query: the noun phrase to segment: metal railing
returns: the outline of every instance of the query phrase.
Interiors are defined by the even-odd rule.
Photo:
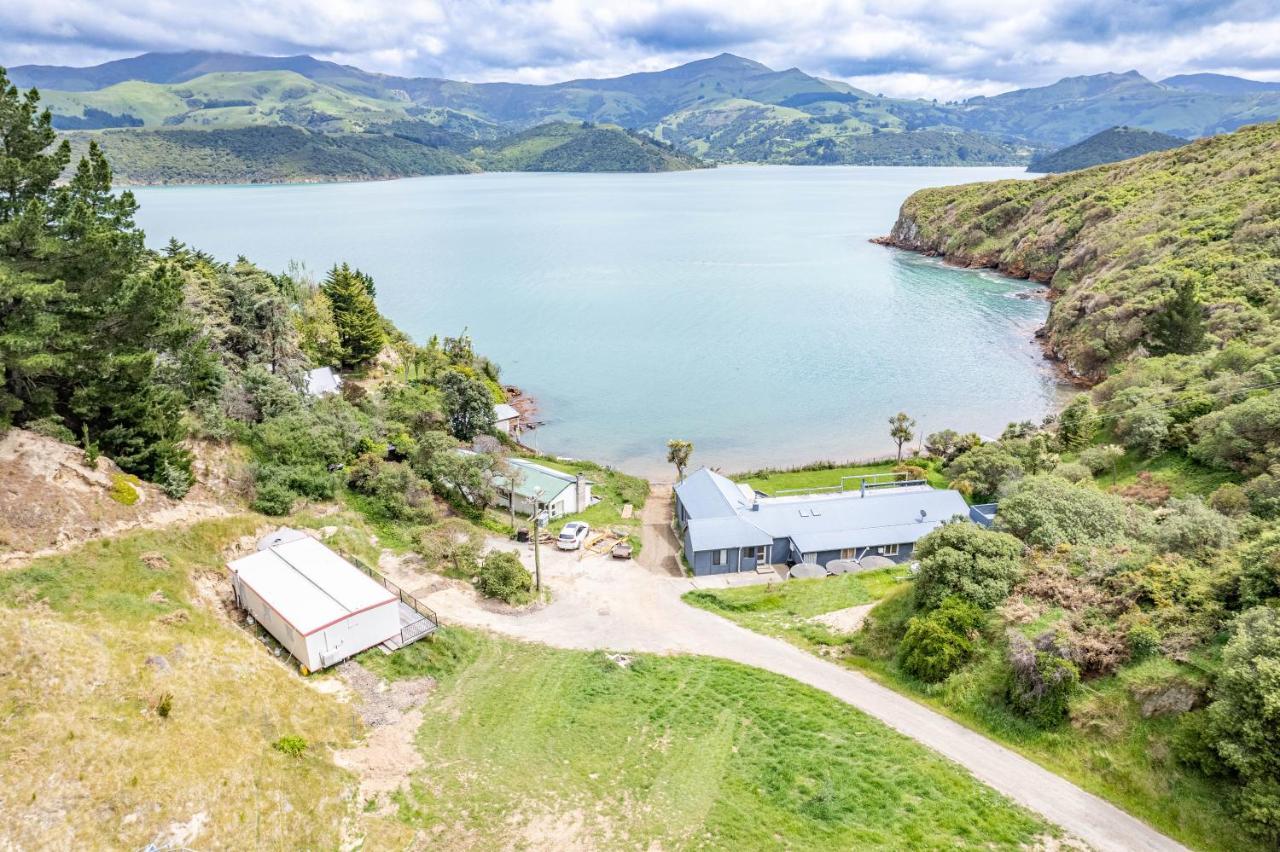
[[[349,561],[384,587],[397,595],[401,603],[409,607],[432,625],[426,629],[419,629],[420,621],[416,621],[404,626],[400,631],[402,643],[406,643],[423,635],[433,632],[440,627],[440,621],[434,610],[424,604],[395,583],[357,557],[348,556]]]

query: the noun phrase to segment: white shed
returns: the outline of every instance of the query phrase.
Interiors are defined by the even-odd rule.
[[[500,403],[493,406],[494,416],[494,428],[501,433],[514,436],[518,434],[520,413],[515,407],[505,403]]]
[[[400,634],[399,597],[322,543],[308,536],[274,545],[229,563],[237,603],[246,610],[309,670],[321,670]]]

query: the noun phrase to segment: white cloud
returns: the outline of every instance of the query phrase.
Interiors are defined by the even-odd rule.
[[[1121,4],[1090,0],[828,0],[794,5],[766,0],[357,0],[207,0],[198,4],[172,0],[7,0],[0,16],[0,63],[91,64],[148,50],[210,49],[278,54],[306,53],[388,73],[537,83],[658,69],[727,50],[779,68],[793,67],[898,96],[950,99],[1048,83],[1063,76],[1137,68],[1153,78],[1194,71],[1218,71],[1268,79],[1280,78],[1280,6],[1265,0],[1137,0]]]

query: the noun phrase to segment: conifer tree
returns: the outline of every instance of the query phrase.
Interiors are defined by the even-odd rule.
[[[1204,343],[1205,327],[1203,306],[1198,297],[1196,283],[1191,279],[1184,279],[1175,285],[1173,297],[1166,303],[1162,311],[1155,316],[1152,327],[1155,354],[1191,354],[1201,349]]]
[[[377,355],[385,341],[385,330],[372,295],[373,283],[369,276],[344,263],[331,269],[322,288],[330,303],[342,350],[343,366],[350,367],[365,363]]]

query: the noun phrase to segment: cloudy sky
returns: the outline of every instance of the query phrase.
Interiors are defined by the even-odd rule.
[[[788,3],[773,0],[308,0],[1,0],[0,5],[0,64],[91,64],[148,51],[174,51],[194,48],[273,54],[305,53],[388,73],[468,79],[544,82],[658,69],[728,50],[780,69],[794,67],[887,94],[949,99],[1049,83],[1064,76],[1136,69],[1153,78],[1194,71],[1212,71],[1280,81],[1280,3],[1275,0],[815,0]]]

